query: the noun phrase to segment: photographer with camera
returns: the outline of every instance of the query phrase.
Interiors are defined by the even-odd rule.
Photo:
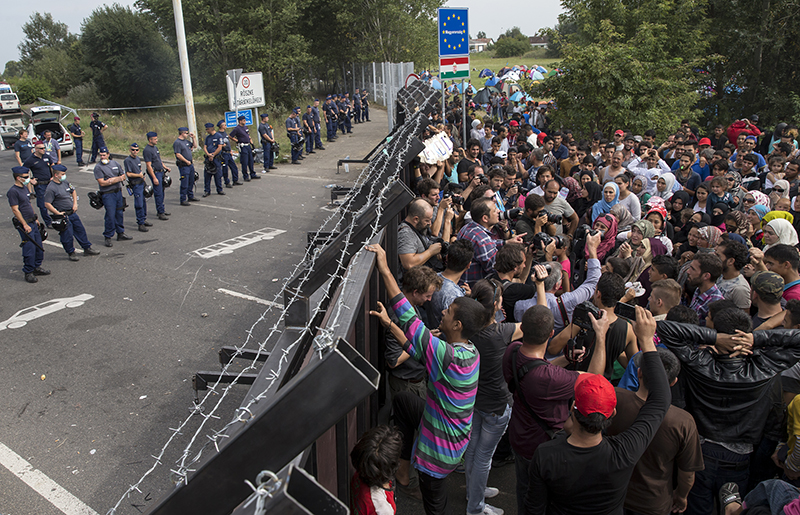
[[[559,262],[546,262],[551,267],[548,276],[544,281],[544,285],[548,307],[553,313],[556,334],[560,332],[572,319],[574,309],[579,304],[590,299],[594,292],[601,274],[600,269],[600,263],[597,257],[597,249],[602,239],[599,233],[586,235],[586,248],[588,253],[586,278],[580,286],[571,292],[563,293],[559,298],[553,293],[560,288],[562,281],[562,268]],[[514,306],[513,312],[515,320],[520,320],[527,309],[537,304],[537,298],[518,301]]]
[[[548,213],[556,216],[558,218],[552,218],[551,223],[555,230],[555,234],[564,234],[564,225],[568,225],[567,234],[573,236],[578,226],[578,217],[574,210],[559,193],[561,189],[561,185],[557,180],[553,179],[545,183],[545,206],[544,210]]]
[[[503,312],[505,316],[505,322],[517,322],[513,315],[514,306],[517,301],[536,297],[541,305],[546,306],[546,298],[544,286],[544,282],[549,274],[549,265],[555,246],[555,241],[552,241],[545,250],[546,258],[540,262],[535,261],[533,254],[533,247],[515,243],[507,243],[497,251],[494,271],[486,278],[497,279],[503,285]],[[530,271],[535,264],[540,271],[538,276]]]
[[[518,233],[527,233],[523,240],[526,245],[531,243],[534,235],[544,231],[548,223],[548,214],[544,209],[546,204],[543,197],[532,193],[525,198],[525,206],[523,214],[517,219],[515,228]]]
[[[552,339],[548,347],[548,352],[553,355],[560,355],[564,350],[564,356],[557,359],[554,363],[566,362],[569,369],[586,371],[588,367],[587,361],[599,344],[593,329],[590,314],[597,318],[600,311],[605,311],[604,317],[608,318],[609,328],[605,340],[606,352],[608,357],[603,375],[609,380],[613,372],[615,360],[619,360],[623,367],[627,366],[628,360],[638,351],[635,334],[628,320],[616,316],[615,311],[617,304],[625,293],[624,281],[618,274],[606,273],[601,275],[591,301],[586,301],[575,307],[571,323],[562,331]]]
[[[491,231],[493,227],[499,223],[499,211],[494,199],[483,197],[472,202],[470,213],[472,220],[461,229],[458,234],[458,239],[465,239],[472,242],[475,254],[471,264],[465,275],[465,280],[470,286],[490,273],[494,267],[495,258],[498,248],[503,245],[504,241],[493,237]],[[506,239],[521,244],[525,234],[520,234]]]
[[[416,198],[409,204],[407,217],[399,224],[397,247],[402,272],[415,266],[426,265],[440,272],[444,268],[438,257],[443,251],[443,240],[433,241],[430,237],[430,229],[433,217],[433,208],[428,201],[423,198]]]

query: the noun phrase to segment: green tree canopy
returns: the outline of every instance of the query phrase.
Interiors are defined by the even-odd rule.
[[[531,46],[528,37],[522,33],[519,27],[515,26],[499,36],[493,47],[495,53],[495,57],[502,58],[521,56],[530,50]]]
[[[483,31],[479,31],[477,34],[477,39],[481,39],[486,38],[486,33]]]
[[[700,97],[700,74],[695,70],[706,65],[712,60],[707,54],[707,41],[702,37],[705,24],[703,14],[704,0],[689,0],[680,3],[655,0],[625,0],[613,3],[582,0],[566,0],[567,14],[560,22],[574,23],[575,33],[558,35],[563,59],[559,64],[564,75],[550,77],[538,84],[526,80],[524,88],[533,95],[556,100],[559,109],[554,112],[555,123],[586,133],[598,130],[608,132],[620,127],[641,131],[653,128],[667,132],[678,126],[681,118],[696,118],[695,106]]]
[[[147,16],[118,4],[97,8],[83,23],[81,39],[84,63],[102,95],[108,98],[113,106],[133,106],[161,102],[170,98],[176,90],[178,63],[176,52],[170,47]]]
[[[26,38],[17,46],[20,51],[20,62],[23,68],[41,59],[46,49],[68,51],[78,39],[77,35],[69,33],[67,25],[63,23],[55,21],[50,13],[43,14],[36,12],[31,16],[29,21],[22,25],[22,29]]]

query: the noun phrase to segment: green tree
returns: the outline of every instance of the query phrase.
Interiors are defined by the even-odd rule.
[[[22,104],[31,104],[37,101],[38,98],[52,98],[53,91],[48,81],[39,77],[24,76],[19,78],[12,80],[12,85]]]
[[[21,26],[26,38],[18,46],[20,53],[20,63],[23,68],[42,58],[45,49],[68,51],[78,39],[77,35],[69,33],[67,24],[55,21],[50,13],[43,14],[36,12],[30,16],[30,20]]]
[[[12,77],[16,77],[22,75],[22,69],[20,63],[17,61],[11,60],[6,63],[4,68],[3,77],[7,79]]]
[[[479,31],[477,34],[477,39],[482,39],[486,38],[486,33],[483,31]]]
[[[38,60],[34,61],[25,68],[27,75],[43,79],[49,83],[55,96],[60,97],[65,96],[70,89],[81,82],[81,59],[80,44],[75,41],[69,49],[47,48],[43,49]]]
[[[695,70],[713,62],[713,56],[709,56],[705,38],[704,0],[688,0],[679,4],[654,0],[624,0],[610,3],[587,0],[565,0],[566,16],[561,21],[575,24],[575,32],[558,36],[563,58],[558,65],[565,74],[548,78],[536,85],[526,80],[524,88],[532,95],[555,99],[560,108],[553,115],[555,123],[587,134],[595,130],[607,132],[620,127],[641,131],[653,128],[663,133],[674,130],[682,118],[697,119],[695,107],[700,97],[700,75]]]
[[[198,85],[200,90],[219,94],[221,98],[227,98],[225,84],[226,70],[240,68],[246,71],[262,71],[267,102],[288,107],[297,98],[309,62],[308,45],[305,34],[301,29],[301,17],[309,0],[266,0],[253,4],[248,4],[247,8],[220,0],[183,0],[184,21],[193,79]],[[176,41],[172,0],[137,0],[136,5],[154,21],[174,47]]]
[[[499,36],[493,47],[495,53],[494,56],[500,58],[521,56],[532,49],[528,37],[522,33],[519,27],[515,26]]]
[[[161,35],[148,17],[129,8],[116,5],[97,8],[83,23],[81,39],[84,63],[101,93],[115,106],[145,105],[162,102],[170,98],[177,89],[177,56]]]

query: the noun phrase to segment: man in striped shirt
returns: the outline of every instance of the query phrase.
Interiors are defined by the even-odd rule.
[[[378,245],[367,245],[367,250],[377,253],[377,267],[384,281],[391,305],[399,321],[399,326],[392,321],[383,305],[379,302],[376,311],[370,311],[371,315],[378,316],[383,326],[388,329],[411,357],[425,365],[429,377],[426,400],[405,391],[396,395],[393,401],[396,423],[403,434],[403,447],[397,479],[399,489],[408,484],[408,470],[412,463],[418,472],[423,503],[427,514],[449,513],[446,483],[446,478],[456,467],[467,448],[471,432],[473,410],[478,382],[479,356],[474,346],[468,341],[479,329],[483,308],[475,299],[464,297],[457,298],[445,311],[439,328],[444,339],[434,336],[417,317],[413,308],[401,292],[389,269],[384,250]],[[419,438],[414,442],[414,431],[419,429]]]

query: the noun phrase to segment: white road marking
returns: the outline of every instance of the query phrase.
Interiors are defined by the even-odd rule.
[[[0,323],[0,331],[4,330],[8,328],[13,329],[24,327],[30,321],[48,315],[66,308],[75,308],[80,306],[95,296],[89,294],[82,294],[72,297],[62,298],[58,298],[43,302],[34,306],[22,309],[13,315],[8,319]]]
[[[0,442],[0,464],[15,475],[49,502],[66,515],[98,515],[98,513],[33,466],[6,446]]]
[[[45,240],[41,243],[48,245],[64,249],[63,248],[63,246],[59,243],[57,243],[53,241],[47,240]]]
[[[193,204],[193,207],[203,207],[219,209],[224,210],[237,212],[239,211],[238,209],[211,205],[203,203],[196,204]]]
[[[209,258],[231,253],[235,250],[262,240],[271,240],[276,236],[287,231],[267,227],[253,232],[249,233],[193,251],[189,253],[202,258]]]
[[[274,307],[278,309],[284,309],[282,304],[263,299],[253,296],[222,288],[218,288],[217,291],[231,296],[240,298],[256,302],[260,304]]]

